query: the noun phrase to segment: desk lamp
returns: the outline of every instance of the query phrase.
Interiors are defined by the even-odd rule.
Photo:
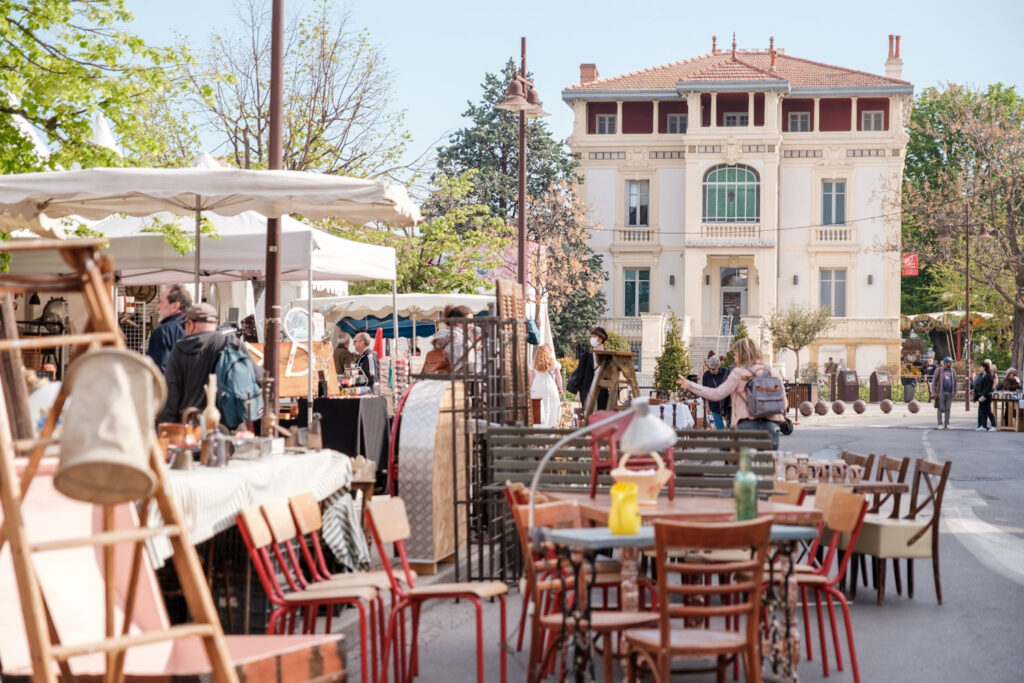
[[[601,427],[606,426],[618,421],[632,418],[631,422],[624,432],[620,440],[620,451],[624,454],[635,454],[662,451],[675,444],[677,437],[675,430],[657,417],[651,409],[648,398],[634,398],[630,410],[621,412],[601,421],[585,426],[565,436],[549,448],[540,461],[532,479],[529,491],[530,501],[528,520],[531,535],[538,544],[541,540],[539,532],[534,526],[535,494],[542,472],[548,462],[557,450],[570,441]]]

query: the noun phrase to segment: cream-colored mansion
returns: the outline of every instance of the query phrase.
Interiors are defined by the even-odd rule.
[[[903,80],[898,38],[890,37],[885,77],[789,56],[780,50],[713,49],[709,54],[616,77],[600,79],[595,64],[581,64],[579,84],[563,89],[562,98],[574,111],[574,128],[568,144],[580,156],[585,196],[597,225],[590,245],[604,256],[609,321],[667,313],[670,308],[684,318],[692,358],[721,343],[742,317],[753,337],[771,350],[759,323],[768,312],[797,301],[830,307],[838,325],[801,357],[801,365],[821,366],[828,355],[865,375],[881,364],[899,362],[900,271],[898,253],[884,249],[898,243],[900,231],[898,201],[913,88]],[[775,359],[793,370],[793,355],[787,351]]]

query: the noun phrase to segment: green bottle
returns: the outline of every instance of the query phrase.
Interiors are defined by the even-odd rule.
[[[751,455],[749,449],[741,449],[739,455],[739,467],[734,476],[733,493],[735,505],[735,521],[742,521],[757,518],[757,477],[751,470]]]

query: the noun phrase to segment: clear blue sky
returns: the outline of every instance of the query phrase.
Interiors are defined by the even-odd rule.
[[[1020,0],[861,0],[839,4],[793,0],[787,2],[737,0],[731,2],[566,0],[499,2],[484,0],[378,0],[348,3],[354,28],[365,28],[381,48],[395,77],[396,108],[406,110],[414,157],[465,123],[461,116],[468,100],[479,100],[484,73],[497,71],[510,56],[518,61],[520,35],[528,38],[528,62],[547,111],[553,115],[546,120],[557,137],[564,138],[571,132],[570,110],[560,99],[561,89],[578,82],[580,62],[595,62],[604,78],[703,54],[710,50],[712,34],[718,36],[720,48],[728,46],[735,31],[739,48],[767,48],[770,35],[787,54],[884,75],[888,33],[902,34],[903,78],[912,82],[916,91],[950,81],[978,86],[1001,82],[1024,89],[1024,3]],[[152,44],[170,44],[180,32],[198,48],[213,33],[237,35],[231,0],[127,0],[127,6],[137,17],[132,29]],[[310,6],[310,0],[284,0],[288,14]]]

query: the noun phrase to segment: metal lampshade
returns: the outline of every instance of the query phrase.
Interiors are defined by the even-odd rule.
[[[634,398],[632,402],[633,419],[624,432],[620,441],[620,449],[625,454],[657,452],[663,451],[675,444],[677,437],[675,430],[654,414],[647,398]]]
[[[522,84],[518,78],[513,78],[509,84],[506,91],[506,98],[500,103],[494,106],[498,109],[514,112],[518,112],[530,109],[532,106],[529,101],[525,98]]]

